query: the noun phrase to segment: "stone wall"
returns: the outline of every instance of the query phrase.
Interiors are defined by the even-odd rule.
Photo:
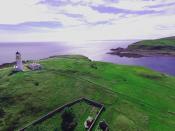
[[[85,98],[80,98],[72,102],[64,104],[64,105],[59,107],[45,115],[34,121],[29,124],[23,128],[18,131],[26,131],[24,130],[31,126],[36,125],[42,122],[51,117],[57,113],[61,112],[62,110],[68,107],[72,107],[71,106],[80,102],[84,102],[83,101],[87,103],[96,107],[100,108],[100,110],[96,116],[91,126],[88,131],[91,131],[93,128],[95,124],[95,123],[97,120],[99,116],[102,112],[104,109],[104,105],[92,100]]]

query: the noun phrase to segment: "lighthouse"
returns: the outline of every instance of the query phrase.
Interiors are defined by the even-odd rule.
[[[23,65],[21,55],[17,50],[16,55],[16,60],[15,71],[23,71]]]

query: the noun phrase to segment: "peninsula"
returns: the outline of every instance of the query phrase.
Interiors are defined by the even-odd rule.
[[[143,40],[130,45],[126,48],[120,48],[120,47],[115,49],[111,49],[111,52],[108,54],[117,55],[121,57],[136,57],[134,58],[141,57],[158,56],[171,56],[175,57],[175,37],[167,37],[169,38],[164,38],[152,40]]]

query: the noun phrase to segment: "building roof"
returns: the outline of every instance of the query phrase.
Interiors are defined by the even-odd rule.
[[[27,66],[27,67],[32,70],[38,70],[42,68],[42,66],[40,64],[36,63],[32,63]]]

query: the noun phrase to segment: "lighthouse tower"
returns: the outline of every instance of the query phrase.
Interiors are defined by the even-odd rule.
[[[23,65],[21,55],[17,50],[16,55],[16,63],[15,70],[18,71],[23,71]]]

